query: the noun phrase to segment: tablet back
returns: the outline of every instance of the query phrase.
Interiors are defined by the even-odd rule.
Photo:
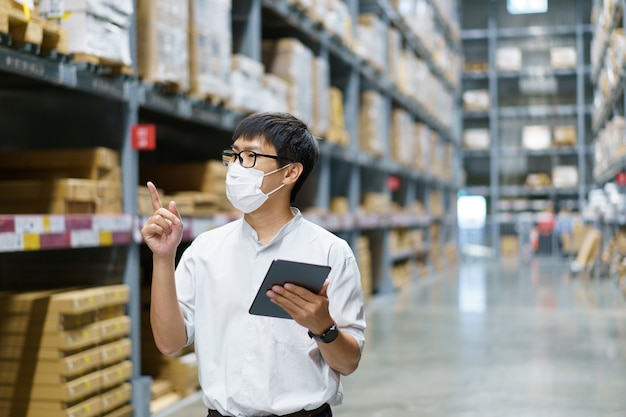
[[[266,293],[272,286],[277,284],[282,286],[286,283],[291,283],[305,288],[317,294],[321,289],[331,269],[329,266],[282,260],[274,260],[270,266],[253,302],[249,310],[249,314],[291,319],[291,316],[279,306],[271,302]]]

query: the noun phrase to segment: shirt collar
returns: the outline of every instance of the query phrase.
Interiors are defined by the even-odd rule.
[[[302,219],[302,215],[299,209],[295,207],[291,207],[291,210],[294,216],[290,221],[283,226],[272,240],[265,245],[261,244],[258,239],[258,234],[246,220],[242,217],[242,230],[245,236],[249,238],[251,242],[256,248],[260,250],[272,246],[274,243],[293,230],[298,226]]]

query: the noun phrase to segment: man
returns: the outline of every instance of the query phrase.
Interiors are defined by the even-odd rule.
[[[343,395],[339,376],[351,374],[358,366],[364,344],[364,305],[359,273],[353,253],[345,241],[305,219],[291,203],[320,156],[318,145],[304,123],[287,113],[262,113],[249,116],[240,123],[234,132],[232,147],[223,152],[223,160],[228,169],[226,182],[228,198],[235,207],[244,213],[243,218],[198,236],[186,251],[175,270],[176,249],[181,240],[183,224],[174,201],[163,207],[154,184],[148,183],[155,211],[142,228],[143,237],[153,253],[153,276],[151,298],[151,322],[156,345],[163,354],[172,354],[194,341],[198,362],[200,383],[210,416],[333,416],[329,405],[341,404]],[[279,259],[331,266],[331,271],[320,292],[316,294],[292,284],[275,285],[266,295],[291,316],[294,320],[248,314],[248,310],[273,259]]]

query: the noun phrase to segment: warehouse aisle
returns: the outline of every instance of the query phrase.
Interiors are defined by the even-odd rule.
[[[479,261],[467,262],[437,277],[423,281],[395,295],[374,297],[368,308],[368,342],[361,366],[355,374],[344,379],[345,402],[334,411],[335,417],[403,417],[407,416],[434,417],[527,417],[593,417],[624,416],[626,409],[626,304],[616,284],[609,280],[589,280],[569,277],[564,260],[551,259],[535,259],[529,263],[506,262],[501,265]],[[177,417],[204,416],[204,407],[198,401],[170,415]]]

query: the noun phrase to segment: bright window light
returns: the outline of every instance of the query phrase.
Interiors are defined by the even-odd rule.
[[[547,12],[548,8],[548,0],[507,0],[507,8],[509,13],[514,14],[522,14],[543,13]]]
[[[462,196],[457,199],[457,214],[459,228],[470,229],[480,229],[485,226],[486,218],[486,199],[482,196]]]

